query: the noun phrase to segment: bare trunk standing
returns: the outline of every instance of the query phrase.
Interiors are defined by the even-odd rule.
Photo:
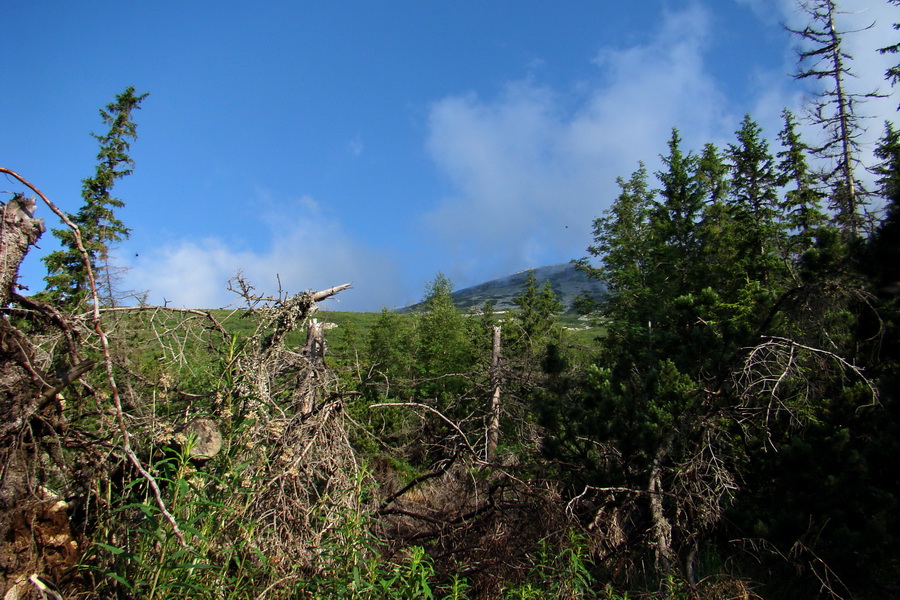
[[[675,565],[676,558],[672,548],[672,528],[664,512],[664,493],[662,487],[662,463],[665,459],[669,451],[671,443],[671,439],[665,439],[660,445],[655,454],[650,473],[648,488],[653,529],[655,556],[655,566],[658,573],[664,575]]]
[[[320,323],[316,318],[309,320],[307,324],[307,357],[313,367],[319,368],[324,366],[324,357],[326,350],[326,345],[324,336],[325,322]]]
[[[0,278],[0,306],[5,306],[9,301],[13,293],[20,265],[30,245],[34,244],[45,230],[43,220],[33,218],[35,203],[33,199],[28,199],[17,193],[7,204],[0,204],[2,212],[2,225],[0,225]]]
[[[66,511],[68,505],[35,474],[40,470],[35,466],[42,458],[52,465],[49,453],[34,439],[24,433],[34,415],[52,403],[59,391],[90,368],[93,363],[86,361],[58,379],[44,371],[45,366],[29,339],[4,315],[0,320],[0,464],[2,468],[0,480],[0,595],[4,598],[23,597],[32,587],[29,574],[60,576],[78,562],[80,550],[71,531]],[[29,249],[45,231],[43,221],[34,217],[35,201],[16,193],[7,203],[0,203],[0,308],[14,307],[26,301],[16,295],[16,284],[20,265]],[[44,430],[60,425],[61,414],[52,409],[43,415]]]
[[[854,177],[861,150],[859,138],[864,129],[860,120],[864,117],[856,110],[866,99],[882,97],[878,92],[861,93],[850,91],[847,84],[855,76],[850,69],[852,58],[845,49],[844,38],[846,34],[855,32],[839,30],[835,18],[839,13],[837,0],[797,0],[797,7],[808,15],[809,23],[802,29],[787,29],[801,39],[801,49],[797,52],[800,64],[794,78],[820,80],[824,87],[809,107],[809,119],[812,124],[823,128],[826,136],[822,146],[811,149],[815,155],[834,162],[834,168],[827,176],[837,178],[832,187],[832,207],[835,211],[835,220],[844,232],[858,235],[864,223],[864,191]]]
[[[315,396],[319,388],[316,382],[318,375],[324,367],[324,358],[326,347],[324,333],[325,323],[313,318],[307,321],[307,337],[305,353],[310,366],[307,376],[308,386],[302,399],[300,410],[301,414],[307,414],[313,411],[315,407]]]
[[[487,450],[486,458],[489,463],[495,459],[499,435],[499,425],[501,408],[500,397],[500,371],[499,367],[501,342],[501,327],[494,325],[492,333],[491,374],[492,395],[491,400],[489,422],[487,432]]]
[[[9,436],[14,436],[44,401],[42,391],[48,386],[45,382],[53,378],[41,371],[31,342],[5,317],[0,322],[0,441],[5,448]],[[28,250],[29,246],[35,244],[44,230],[43,220],[33,218],[35,202],[17,193],[7,204],[0,203],[2,218],[0,225],[0,307],[6,307],[13,300],[20,265]],[[0,482],[0,497],[6,488],[6,478]]]

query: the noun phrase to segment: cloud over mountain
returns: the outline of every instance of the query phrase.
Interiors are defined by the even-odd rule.
[[[734,130],[738,119],[729,113],[725,97],[703,58],[711,25],[706,10],[696,3],[684,10],[667,14],[661,26],[647,42],[624,48],[602,48],[595,57],[595,76],[566,90],[552,89],[529,78],[508,84],[495,98],[483,98],[471,92],[442,98],[431,107],[427,148],[435,164],[454,184],[456,193],[446,196],[425,218],[426,225],[442,237],[453,260],[464,260],[464,255],[474,253],[492,265],[494,273],[581,256],[589,239],[590,224],[617,196],[616,177],[630,175],[641,159],[653,165],[675,125],[683,130],[688,144],[714,139]]]

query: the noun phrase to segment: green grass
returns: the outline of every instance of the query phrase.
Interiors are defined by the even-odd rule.
[[[319,310],[313,317],[336,326],[326,329],[326,338],[330,347],[334,349],[343,349],[366,341],[369,329],[379,316],[381,312],[356,312]],[[605,328],[592,319],[585,319],[574,313],[561,314],[558,321],[567,331],[573,343],[580,346],[589,346],[595,343],[595,339],[605,334]],[[209,311],[212,316],[218,320],[229,333],[243,339],[253,335],[258,325],[258,317],[244,318],[242,311],[234,311],[217,309]],[[306,332],[299,330],[291,333],[287,336],[287,346],[302,346],[305,342]],[[415,318],[414,315],[404,315],[403,318]]]

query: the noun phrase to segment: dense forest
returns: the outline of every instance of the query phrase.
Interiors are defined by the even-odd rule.
[[[603,298],[580,297],[575,307],[592,327],[577,331],[563,325],[562,306],[549,285],[528,277],[509,310],[462,311],[453,305],[451,281],[437,273],[416,311],[370,315],[326,314],[318,305],[348,286],[293,294],[259,292],[238,273],[228,284],[243,304],[238,310],[191,310],[152,305],[121,288],[111,249],[130,234],[112,189],[136,167],[129,154],[143,95],[129,87],[102,111],[96,172],[83,182],[83,208],[65,215],[24,175],[0,167],[8,182],[23,189],[3,199],[0,292],[0,567],[4,599],[57,598],[409,598],[683,598],[688,599],[893,598],[900,592],[900,130],[886,122],[871,165],[860,143],[866,95],[847,91],[853,63],[842,47],[844,33],[835,27],[835,0],[805,0],[798,80],[815,80],[820,90],[803,116],[784,111],[781,131],[767,132],[748,114],[726,147],[686,148],[676,126],[655,173],[642,164],[618,181],[620,193],[593,223],[593,242],[576,265],[606,287]],[[32,294],[17,284],[18,265],[46,231],[37,214],[47,209],[59,220],[59,250],[46,255],[46,289]],[[900,65],[884,74],[889,84],[900,80]]]

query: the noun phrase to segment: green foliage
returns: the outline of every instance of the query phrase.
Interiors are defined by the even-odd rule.
[[[242,517],[239,503],[225,501],[241,494],[241,464],[218,476],[195,468],[189,457],[191,444],[189,440],[182,452],[173,452],[153,465],[157,483],[163,488],[166,505],[184,535],[185,544],[181,543],[163,515],[144,479],[134,479],[122,492],[131,500],[120,503],[118,497],[112,501],[119,506],[111,516],[118,522],[130,524],[126,537],[114,528],[110,530],[109,543],[99,541],[96,535],[93,549],[85,558],[86,568],[97,571],[107,579],[97,583],[111,595],[146,598],[242,598],[252,594],[271,572],[268,559],[253,546],[256,523]]]
[[[593,224],[594,241],[579,266],[608,285],[609,294],[598,307],[582,301],[583,312],[598,311],[603,327],[578,333],[591,350],[578,349],[563,326],[581,325],[574,317],[561,321],[561,307],[550,284],[538,285],[532,271],[507,315],[488,304],[478,317],[464,315],[452,304],[452,283],[440,273],[429,283],[420,313],[330,314],[328,371],[311,371],[297,351],[267,374],[249,355],[268,341],[258,312],[221,314],[231,337],[193,334],[174,344],[160,339],[185,327],[179,317],[116,314],[102,321],[114,345],[132,439],[185,543],[178,538],[146,477],[125,460],[92,483],[85,533],[92,543],[82,560],[98,596],[130,598],[466,598],[482,591],[479,570],[516,522],[559,517],[545,541],[516,543],[514,560],[497,560],[518,573],[495,588],[505,598],[628,598],[625,588],[649,598],[750,597],[743,578],[752,578],[772,598],[816,595],[824,584],[843,586],[855,597],[872,597],[900,576],[900,486],[895,475],[900,430],[900,134],[888,123],[873,167],[887,214],[867,240],[851,234],[857,204],[841,196],[849,181],[827,183],[810,166],[813,150],[801,140],[793,115],[786,111],[774,156],[760,126],[747,115],[723,151],[710,143],[699,154],[686,150],[676,128],[653,181],[642,163],[629,179],[618,179],[619,196]],[[110,245],[129,234],[113,212],[123,204],[110,191],[134,167],[127,150],[137,131],[130,116],[144,98],[129,88],[101,113],[111,131],[101,137],[96,177],[84,181],[84,208],[72,219],[80,226],[93,268],[107,265]],[[98,371],[67,392],[60,409],[79,429],[75,443],[123,454],[109,409],[108,379]],[[189,459],[190,441],[178,452],[142,430],[207,412],[226,420],[225,452],[201,467]],[[267,520],[279,507],[262,516],[257,504],[278,486],[297,486],[302,526],[315,530],[287,563],[272,551]],[[87,297],[86,278],[70,232],[60,231],[64,249],[48,257],[48,298],[64,309],[79,310]],[[490,392],[498,381],[501,392],[500,460],[482,460]],[[291,450],[319,448],[310,477],[282,478]],[[299,384],[319,385],[318,412],[294,412]],[[492,330],[498,324],[504,333],[499,368],[488,366]],[[384,491],[358,465],[370,460],[384,466]],[[348,420],[314,430],[325,405]],[[540,514],[528,500],[538,489],[556,502]],[[819,203],[831,194],[839,225],[829,225]],[[47,410],[32,422],[32,432],[54,426]],[[303,332],[284,333],[286,346],[302,346]],[[102,303],[115,303],[108,277]],[[63,473],[44,480],[62,487]],[[376,410],[372,403],[406,403]],[[750,559],[733,548],[740,539]]]
[[[103,123],[110,127],[105,135],[91,134],[100,144],[95,175],[83,181],[82,197],[85,202],[77,213],[68,217],[79,228],[82,244],[87,254],[99,291],[101,301],[107,304],[115,304],[115,295],[111,286],[114,278],[110,271],[109,260],[110,245],[128,237],[130,231],[115,215],[114,209],[123,207],[125,202],[111,195],[117,180],[132,173],[134,164],[129,154],[130,141],[137,139],[137,126],[132,120],[132,112],[138,109],[148,94],[135,95],[133,87],[129,87],[100,112]],[[69,228],[52,230],[63,248],[51,253],[43,259],[48,271],[46,297],[61,306],[73,308],[83,304],[90,294],[90,284],[83,256],[78,249],[74,232]]]
[[[782,205],[783,217],[791,234],[784,252],[787,264],[795,262],[800,255],[812,245],[812,236],[815,230],[825,224],[827,218],[821,209],[821,202],[824,195],[819,188],[821,183],[808,165],[809,148],[802,140],[797,130],[798,124],[790,111],[784,110],[782,114],[784,126],[778,137],[784,149],[776,155],[780,160],[778,167],[780,175],[779,186],[791,186],[785,191]]]
[[[697,539],[720,527],[723,514],[733,508],[732,523],[758,522],[760,535],[784,545],[805,537],[798,524],[823,526],[817,534],[858,554],[867,531],[860,513],[837,507],[868,506],[885,532],[895,527],[889,516],[896,492],[865,477],[854,480],[843,473],[871,473],[881,468],[882,455],[863,440],[885,439],[868,430],[861,411],[875,410],[867,385],[846,383],[839,357],[857,360],[860,340],[882,340],[883,331],[861,316],[875,308],[861,300],[867,293],[852,265],[859,247],[837,229],[826,226],[818,205],[821,195],[791,114],[786,113],[777,162],[757,125],[748,115],[722,157],[710,143],[699,156],[683,151],[679,134],[674,130],[654,194],[642,164],[629,180],[619,180],[621,192],[609,210],[594,223],[594,242],[588,250],[601,264],[581,266],[607,284],[610,292],[600,308],[608,333],[601,341],[600,358],[582,373],[567,370],[543,388],[534,406],[545,430],[544,454],[570,467],[566,474],[580,490],[583,484],[633,494],[604,501],[642,520],[632,540],[673,571],[657,573],[659,579],[693,577]],[[893,192],[897,135],[890,128],[880,151],[883,190]],[[827,447],[845,449],[827,460],[789,466],[784,461],[800,438],[810,461]],[[754,504],[752,498],[771,497],[786,489],[796,490],[791,500],[778,502],[791,517],[779,527],[778,508]],[[828,558],[848,574],[851,561],[845,553],[828,550]],[[834,490],[812,501],[813,481],[833,481]],[[866,265],[898,264],[896,260],[872,258]],[[768,337],[803,341],[764,345]],[[797,469],[811,477],[785,481]],[[738,479],[748,491],[736,497]],[[878,252],[893,252],[890,244],[880,244]],[[893,534],[875,538],[889,544]],[[795,518],[805,502],[804,519]],[[772,447],[783,449],[781,454],[765,452]],[[676,581],[668,590],[685,589]],[[897,272],[881,281],[900,279]]]
[[[552,289],[549,280],[539,287],[536,282],[534,272],[530,271],[521,292],[512,299],[517,308],[505,322],[514,326],[511,337],[513,350],[529,354],[537,354],[548,344],[558,339],[560,332],[557,323],[557,319],[563,308]]]
[[[425,379],[441,377],[451,374],[459,374],[466,373],[472,368],[475,356],[475,348],[473,344],[472,323],[452,303],[452,284],[446,277],[439,273],[433,282],[427,284],[424,310],[417,323],[418,345],[416,353],[419,377]],[[436,393],[451,394],[460,390],[456,382],[445,381],[436,386],[426,385],[421,390],[423,395],[428,396]]]
[[[347,513],[341,526],[332,530],[321,546],[321,566],[313,576],[297,584],[297,592],[306,597],[324,600],[332,599],[351,600],[406,600],[435,599],[435,571],[431,560],[421,546],[412,546],[405,551],[405,557],[398,561],[391,561],[384,557],[384,543],[374,535],[366,517],[360,512]],[[457,578],[451,587],[448,598],[465,599],[465,581]]]
[[[617,180],[621,193],[602,217],[595,219],[593,226],[595,244],[588,247],[588,252],[596,257],[602,257],[602,264],[597,268],[590,266],[586,258],[579,261],[580,268],[602,281],[607,287],[608,296],[616,300],[604,303],[601,309],[606,316],[615,320],[643,321],[646,315],[638,313],[643,309],[644,300],[650,293],[650,278],[652,274],[652,260],[649,254],[650,233],[649,217],[655,195],[649,190],[648,175],[642,163],[627,182],[621,178]]]
[[[414,321],[384,308],[369,330],[368,339],[368,355],[372,365],[389,380],[396,380],[407,379],[412,376],[413,358],[415,351],[416,339],[414,335]]]
[[[504,590],[504,600],[537,600],[545,598],[554,598],[564,600],[574,600],[600,597],[594,591],[596,585],[587,556],[588,552],[584,538],[570,531],[561,547],[555,547],[545,540],[538,542],[537,555],[529,572],[523,580]]]
[[[745,274],[746,278],[768,284],[770,279],[776,280],[780,277],[776,270],[784,263],[778,259],[778,248],[784,245],[784,227],[781,221],[781,209],[776,191],[777,179],[773,156],[769,152],[767,143],[761,136],[761,127],[746,115],[737,134],[738,144],[729,145],[728,154],[732,173],[728,205],[729,223],[741,233],[731,237],[739,243],[736,247],[738,262],[736,266]]]

